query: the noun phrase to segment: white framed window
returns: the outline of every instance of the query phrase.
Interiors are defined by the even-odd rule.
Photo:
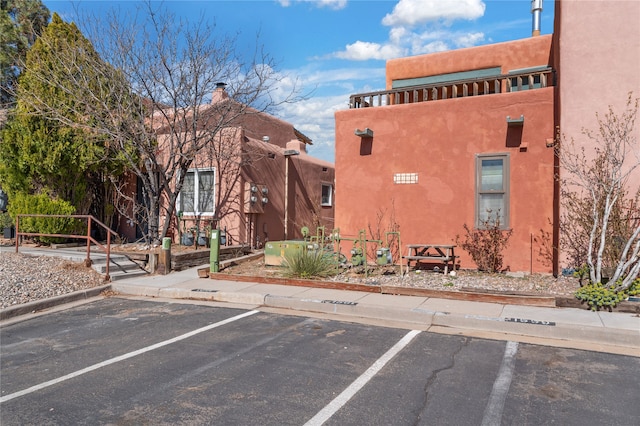
[[[211,168],[204,169],[189,169],[184,179],[178,202],[178,210],[182,211],[184,215],[213,215],[215,207],[215,169]]]
[[[494,223],[498,219],[501,228],[508,228],[510,220],[509,213],[509,177],[510,171],[508,154],[494,154],[486,155],[484,154],[476,156],[476,210],[475,217],[476,227],[480,228],[487,223]]]
[[[321,206],[332,206],[332,198],[333,188],[331,184],[324,184],[323,182],[322,186],[321,199]]]

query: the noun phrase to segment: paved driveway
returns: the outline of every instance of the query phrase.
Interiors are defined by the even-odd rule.
[[[36,424],[148,424],[295,425],[310,424],[360,425],[603,424],[634,425],[640,416],[639,358],[414,331],[218,307],[109,298],[0,328],[1,349],[0,418],[1,425]]]

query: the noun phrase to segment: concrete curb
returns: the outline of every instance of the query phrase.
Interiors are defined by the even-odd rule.
[[[557,340],[576,341],[587,343],[593,343],[632,348],[640,348],[640,333],[629,330],[616,329],[590,326],[539,321],[531,322],[510,321],[504,318],[495,318],[461,314],[436,313],[433,320],[432,325],[456,329],[487,331]]]
[[[256,293],[168,287],[141,286],[123,283],[114,283],[104,286],[75,292],[70,294],[8,308],[0,311],[0,320],[6,319],[42,310],[62,304],[97,296],[108,289],[127,295],[157,298],[198,300],[223,302],[308,312],[338,315],[347,318],[358,318],[393,321],[419,325],[423,329],[434,327],[440,327],[455,330],[464,330],[499,333],[574,342],[593,343],[636,349],[640,348],[640,331],[579,324],[570,324],[552,321],[506,318],[498,316],[486,316],[470,313],[458,313],[434,310],[430,308],[420,308],[385,306],[374,303],[364,304],[355,300],[327,300]],[[501,311],[496,309],[494,315]]]
[[[13,306],[0,310],[0,320],[8,319],[34,312],[35,311],[39,311],[60,305],[99,296],[103,291],[111,289],[111,284],[107,284],[99,287],[81,290],[64,295],[57,296],[50,298]]]

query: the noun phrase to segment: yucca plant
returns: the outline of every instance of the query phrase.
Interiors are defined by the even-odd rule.
[[[291,277],[304,278],[325,277],[337,274],[337,264],[333,257],[328,253],[321,251],[301,251],[293,254],[285,256],[285,262],[284,266],[287,268],[286,275]]]

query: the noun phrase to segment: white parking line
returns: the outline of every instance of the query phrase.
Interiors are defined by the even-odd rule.
[[[84,374],[115,363],[122,361],[159,348],[188,338],[196,335],[258,313],[257,309],[244,313],[192,331],[168,340],[163,341],[135,351],[112,358],[58,378],[36,385],[18,392],[7,395],[0,398],[0,403],[40,390],[53,385]]]
[[[515,365],[515,357],[518,347],[518,343],[510,341],[506,343],[505,351],[498,375],[494,383],[490,397],[483,417],[482,426],[491,426],[501,424],[504,405],[510,386],[512,380],[513,372]]]
[[[307,422],[306,421],[305,426],[317,426],[321,425],[325,422],[343,406],[398,353],[406,346],[410,343],[413,338],[422,331],[416,330],[412,330],[407,334],[381,357],[349,386],[339,395]]]

